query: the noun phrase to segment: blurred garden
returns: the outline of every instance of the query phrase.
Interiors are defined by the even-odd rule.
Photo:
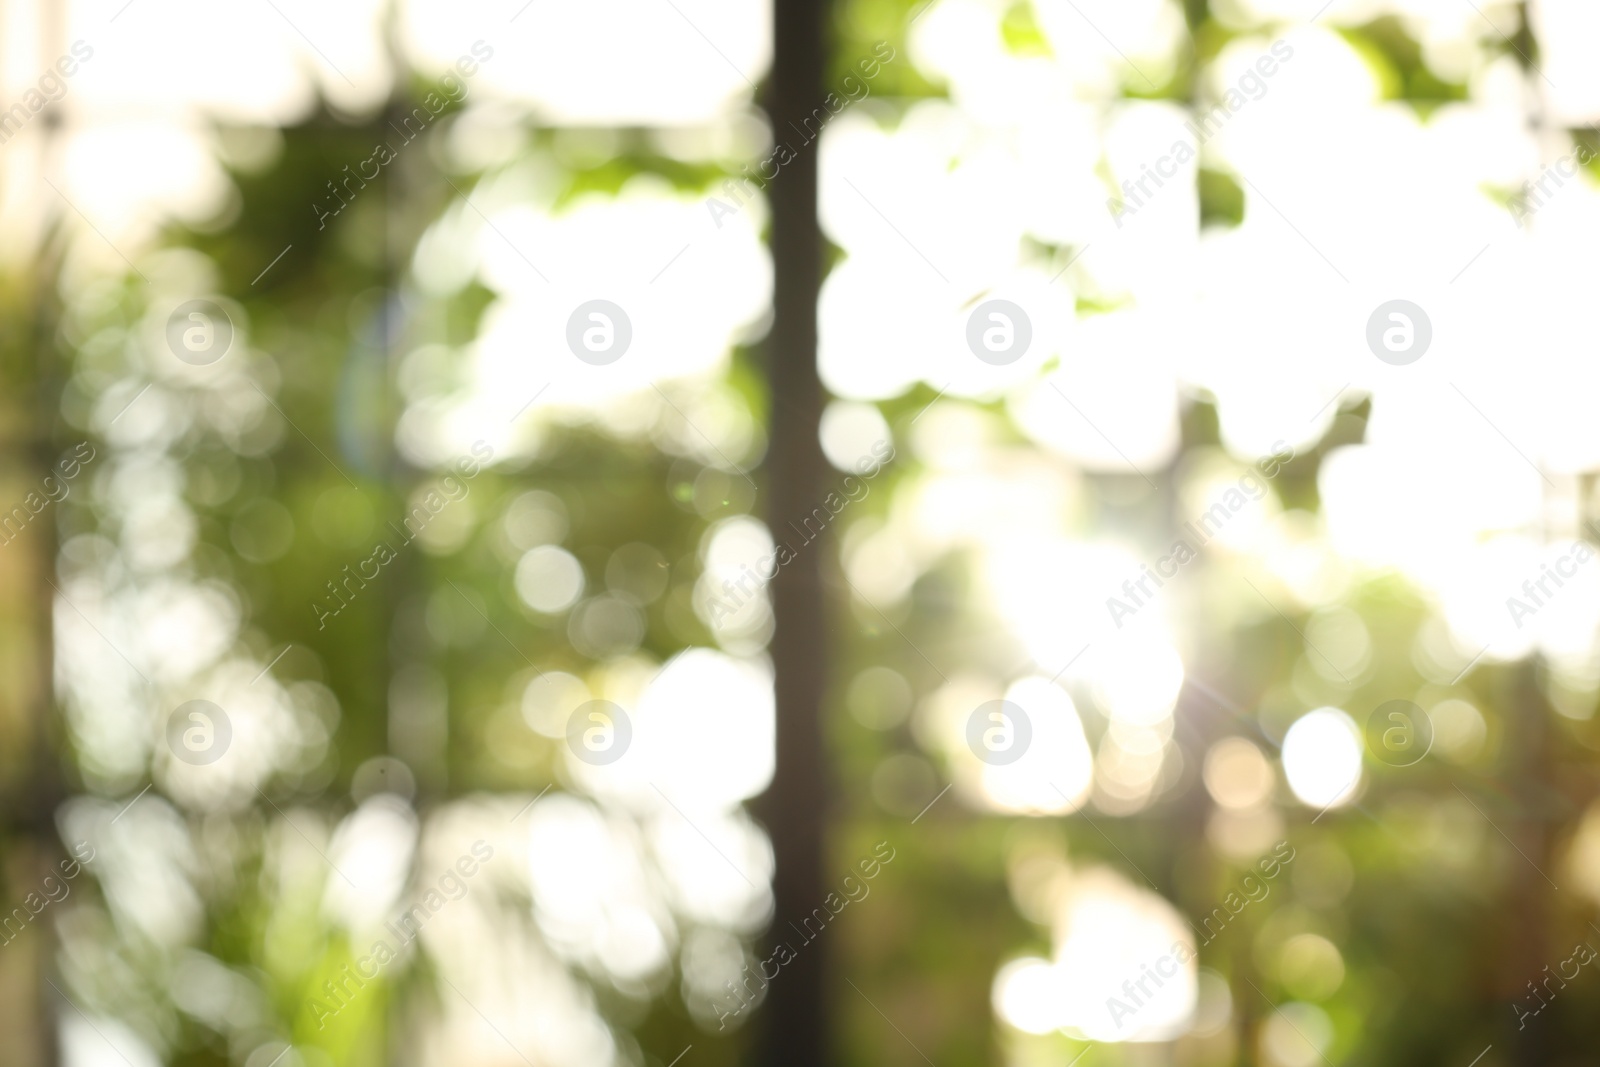
[[[1600,220],[1600,12],[1584,0],[355,0],[0,0],[0,1064],[21,1067],[732,1067],[737,1064],[1058,1067],[1576,1067],[1600,1048],[1600,843],[1600,371],[1590,314]]]

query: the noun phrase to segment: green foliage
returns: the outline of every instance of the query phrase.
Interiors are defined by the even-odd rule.
[[[1001,24],[1002,36],[1009,51],[1017,55],[1025,56],[1029,55],[1050,56],[1054,53],[1038,24],[1031,0],[1018,0],[1007,8]]]
[[[1235,178],[1224,171],[1201,167],[1198,172],[1201,225],[1237,226],[1243,221],[1245,205],[1244,191]]]
[[[1362,57],[1380,83],[1382,99],[1405,100],[1425,116],[1445,102],[1467,100],[1467,85],[1444,82],[1424,61],[1422,46],[1408,31],[1403,20],[1389,14],[1361,26],[1341,29],[1341,34]]]
[[[858,63],[874,56],[878,42],[885,42],[894,49],[894,60],[882,64],[880,72],[871,82],[872,94],[877,97],[914,99],[946,96],[945,88],[924,77],[910,60],[908,33],[911,18],[925,12],[927,0],[854,0],[836,5],[833,18],[835,35],[829,60],[829,73],[825,84],[830,87],[842,85],[845,76],[859,76]]]

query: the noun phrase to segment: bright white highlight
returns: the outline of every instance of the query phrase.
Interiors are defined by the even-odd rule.
[[[1282,760],[1291,790],[1306,805],[1319,808],[1340,806],[1353,796],[1361,782],[1363,745],[1360,731],[1347,714],[1336,708],[1326,707],[1314,710],[1297,720],[1290,728],[1283,742]]]

